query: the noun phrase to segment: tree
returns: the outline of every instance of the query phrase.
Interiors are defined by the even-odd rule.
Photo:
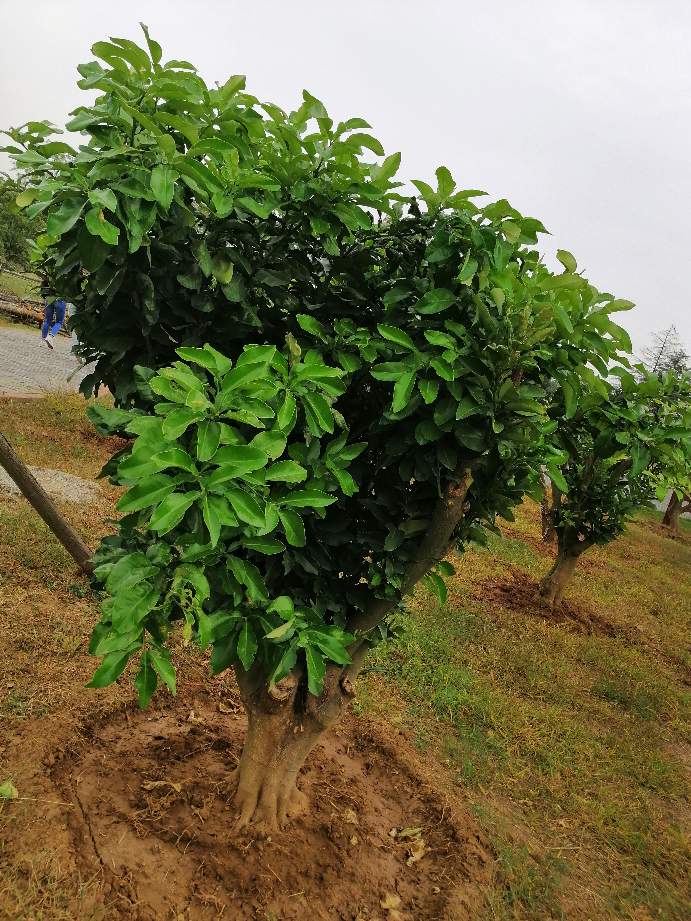
[[[663,374],[669,372],[681,374],[691,371],[691,360],[688,353],[682,345],[675,327],[671,327],[655,335],[652,342],[643,352],[643,364],[650,374]],[[679,519],[684,512],[691,510],[691,466],[687,465],[676,471],[676,476],[666,476],[658,492],[661,499],[669,494],[667,505],[661,522],[675,533],[679,533]]]
[[[248,716],[248,734],[238,772],[238,825],[283,823],[300,805],[295,779],[305,757],[348,702],[367,650],[386,634],[388,620],[420,579],[444,602],[449,549],[479,538],[536,486],[540,463],[552,470],[560,457],[552,442],[556,425],[546,411],[555,381],[573,395],[576,380],[630,347],[628,337],[610,315],[633,305],[597,291],[579,274],[572,254],[560,250],[563,274],[550,273],[533,247],[543,226],[501,200],[480,208],[477,190],[458,190],[445,166],[436,171],[436,187],[415,181],[419,197],[402,196],[393,180],[401,157],[387,156],[360,117],[334,124],[321,102],[305,91],[300,108],[289,114],[246,93],[244,76],[209,90],[186,61],[161,65],[161,48],[146,35],[148,52],[122,38],[96,44],[92,50],[104,63],[82,64],[80,86],[100,92],[94,105],[78,109],[68,127],[88,135],[79,151],[48,140],[53,128],[42,122],[11,131],[16,161],[30,176],[31,214],[45,213],[47,233],[38,239],[41,269],[75,305],[83,356],[98,361],[84,392],[106,383],[116,398],[116,409],[90,408],[97,427],[133,439],[104,471],[127,489],[118,506],[124,517],[98,551],[96,574],[106,594],[90,650],[103,658],[91,684],[98,688],[116,680],[133,657],[140,664],[134,680],[143,706],[162,680],[174,693],[176,679],[168,644],[178,623],[184,640],[210,650],[213,673],[233,667]]]
[[[0,174],[0,268],[4,267],[22,271],[28,270],[30,263],[30,239],[36,235],[37,229],[36,222],[30,221],[15,201],[22,192],[22,185],[18,180],[5,174]]]
[[[658,483],[689,462],[691,455],[691,376],[678,376],[673,372],[644,376],[638,380],[625,368],[613,368],[621,383],[617,386],[593,375],[588,392],[569,406],[557,401],[554,414],[558,420],[557,439],[564,462],[551,471],[553,486],[551,520],[557,536],[558,550],[553,567],[540,584],[540,592],[550,604],[557,603],[576,568],[579,557],[594,544],[607,544],[621,534],[635,510],[655,497]]]
[[[664,373],[671,371],[681,374],[691,370],[691,361],[688,353],[680,341],[676,327],[673,325],[654,335],[650,344],[643,350],[642,363],[647,371],[652,374]]]

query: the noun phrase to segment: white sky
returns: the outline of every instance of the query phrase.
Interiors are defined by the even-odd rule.
[[[140,40],[139,19],[146,22],[168,58],[186,58],[211,82],[235,73],[247,73],[249,91],[290,109],[298,105],[303,86],[320,98],[334,117],[365,116],[388,152],[402,151],[401,177],[430,179],[437,165],[447,164],[461,188],[482,188],[495,197],[507,197],[522,213],[539,217],[554,236],[543,238],[542,250],[570,249],[595,285],[638,303],[635,311],[618,315],[639,348],[653,331],[675,323],[686,347],[691,351],[690,243],[691,165],[691,0],[357,0],[51,0],[0,0],[0,127],[46,118],[58,123],[87,96],[76,88],[76,64],[91,59],[90,44],[111,35]]]

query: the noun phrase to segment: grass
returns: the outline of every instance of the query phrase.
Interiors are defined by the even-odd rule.
[[[0,293],[9,293],[21,297],[39,298],[40,294],[38,279],[31,276],[16,275],[12,273],[0,271]]]
[[[513,522],[484,549],[471,549],[458,560],[446,605],[441,610],[423,589],[413,596],[405,633],[373,654],[356,706],[406,730],[421,753],[474,812],[496,854],[497,872],[482,921],[681,921],[687,917],[690,819],[688,769],[691,758],[688,631],[691,612],[691,523],[684,522],[684,540],[672,540],[659,531],[658,515],[642,514],[617,543],[587,553],[568,593],[570,601],[595,615],[590,633],[574,620],[561,623],[504,605],[492,589],[515,573],[537,578],[549,568],[549,553],[539,540],[539,509],[527,502]],[[114,686],[101,694],[97,705],[82,690],[94,667],[83,646],[95,616],[96,601],[60,545],[25,505],[0,497],[0,631],[5,638],[0,665],[0,726],[30,728],[56,716],[131,698],[131,689]],[[27,462],[93,478],[115,445],[93,434],[79,397],[62,395],[38,401],[3,401],[3,429]],[[8,867],[2,861],[2,810],[0,806],[0,918],[4,899],[12,906],[9,917],[55,920],[69,917],[65,892],[75,881],[53,865],[29,868],[33,854]],[[65,506],[65,513],[93,546],[106,529],[116,492],[105,483],[102,498],[95,506]]]
[[[526,503],[505,537],[492,539],[487,549],[467,551],[450,582],[448,604],[441,610],[420,590],[412,600],[410,625],[404,635],[377,652],[362,707],[408,727],[427,756],[438,758],[468,795],[497,852],[503,885],[489,893],[488,919],[582,918],[680,921],[687,916],[689,850],[683,831],[689,820],[688,762],[691,738],[689,675],[684,659],[691,613],[691,586],[683,574],[691,572],[691,529],[685,521],[686,541],[673,541],[651,529],[653,518],[643,514],[620,541],[592,553],[574,580],[569,596],[598,615],[593,632],[508,609],[490,598],[487,585],[507,577],[509,567],[536,577],[548,570],[549,557],[539,542],[538,508]],[[614,635],[596,629],[604,621],[612,626]]]

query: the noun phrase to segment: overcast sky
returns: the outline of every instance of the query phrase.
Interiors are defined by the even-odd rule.
[[[690,239],[691,173],[691,0],[395,0],[135,0],[0,0],[3,39],[0,57],[0,127],[46,118],[58,123],[87,96],[76,88],[76,64],[91,59],[90,44],[111,35],[139,40],[138,21],[143,19],[163,46],[165,57],[191,60],[209,83],[235,73],[247,73],[250,92],[294,109],[304,86],[321,99],[334,117],[365,116],[388,152],[402,151],[401,177],[429,179],[438,165],[447,164],[461,188],[482,188],[495,197],[507,197],[522,213],[539,217],[551,233],[540,245],[547,254],[560,247],[571,250],[594,285],[637,302],[635,311],[619,315],[640,348],[653,331],[675,324],[687,348],[691,349]]]

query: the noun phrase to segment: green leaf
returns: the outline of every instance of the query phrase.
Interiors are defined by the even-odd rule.
[[[315,643],[326,657],[337,664],[346,665],[351,663],[352,659],[346,648],[346,644],[354,641],[354,636],[346,633],[337,628],[330,629],[311,629],[305,633],[309,639],[310,644]]]
[[[295,461],[289,460],[285,460],[274,464],[267,468],[266,475],[266,480],[279,482],[294,483],[304,482],[307,477],[307,470]]]
[[[416,347],[413,341],[407,333],[395,327],[383,324],[378,324],[377,328],[381,336],[390,341],[407,349],[414,351]]]
[[[412,309],[416,312],[425,315],[435,314],[443,311],[449,308],[456,300],[456,295],[450,290],[443,288],[434,288],[427,292],[417,303]]]
[[[282,524],[289,544],[296,547],[304,547],[306,542],[305,530],[304,523],[299,513],[290,508],[284,508],[279,510],[279,516]]]
[[[192,408],[186,406],[173,409],[165,416],[162,426],[162,431],[165,438],[169,440],[173,440],[179,438],[187,429],[192,423],[198,421],[200,417],[198,412]]]
[[[265,635],[265,639],[278,643],[285,642],[293,636],[295,632],[295,618],[291,618]]]
[[[258,602],[266,601],[268,596],[265,584],[258,569],[254,564],[236,557],[230,556],[228,559],[228,565],[238,582],[246,587],[250,600]]]
[[[117,209],[117,198],[111,189],[107,188],[103,189],[97,188],[89,191],[89,201],[94,205],[115,212]]]
[[[298,323],[303,330],[323,340],[326,339],[327,333],[325,328],[318,320],[311,316],[303,314],[298,314],[296,317]]]
[[[466,258],[458,274],[457,279],[458,283],[469,285],[476,273],[479,265],[477,260],[466,255]]]
[[[249,620],[245,619],[237,639],[237,654],[245,671],[249,670],[255,658],[258,647],[257,637]]]
[[[85,204],[85,199],[75,196],[71,196],[66,198],[60,203],[58,208],[48,217],[46,228],[46,232],[51,236],[58,237],[67,232],[72,228],[79,218]]]
[[[186,512],[201,494],[198,490],[185,493],[174,493],[166,497],[154,512],[149,522],[149,528],[162,535],[169,532],[181,522]]]
[[[141,551],[127,554],[119,559],[110,571],[106,583],[106,591],[112,595],[122,592],[146,579],[158,571]]]
[[[142,479],[134,486],[129,489],[119,500],[116,507],[124,514],[130,514],[158,503],[173,491],[177,485],[176,481],[164,474],[160,473]]]
[[[158,675],[164,682],[175,697],[176,694],[176,685],[175,670],[171,662],[170,654],[166,649],[160,648],[156,648],[151,650],[149,654],[153,667]]]
[[[189,454],[180,448],[170,448],[154,455],[151,459],[152,463],[160,470],[170,467],[180,468],[193,474],[197,474],[197,469],[193,460]]]
[[[211,459],[212,463],[222,468],[228,467],[232,469],[232,478],[261,469],[267,466],[269,459],[267,452],[255,445],[226,445],[218,449]]]
[[[568,251],[562,249],[558,249],[556,255],[556,257],[568,273],[575,273],[577,268],[577,262],[574,256]]]
[[[284,595],[282,596],[278,596],[267,608],[267,613],[276,613],[284,619],[291,618],[294,612],[294,604],[292,598],[289,596]]]
[[[281,500],[282,506],[303,508],[323,508],[329,506],[337,501],[337,497],[328,494],[320,490],[311,488],[301,490],[297,490],[290,493]]]
[[[273,555],[281,553],[285,550],[285,546],[278,540],[271,538],[263,537],[244,538],[242,542],[244,547],[266,555]]]
[[[210,460],[216,453],[219,447],[221,434],[221,428],[219,423],[211,420],[204,420],[198,425],[197,432],[196,451],[198,461],[203,462]]]
[[[436,400],[439,390],[440,385],[438,380],[420,379],[418,382],[418,388],[426,405],[430,405]]]
[[[554,308],[555,320],[557,327],[562,335],[569,336],[574,332],[574,328],[570,318],[562,305],[555,303]]]
[[[453,192],[456,185],[448,168],[444,166],[440,166],[435,172],[438,184],[437,193],[439,197],[442,201],[446,200]]]
[[[395,413],[399,412],[406,407],[412,395],[416,379],[416,371],[409,371],[400,375],[394,387],[392,405],[392,411]]]
[[[140,662],[140,669],[134,680],[134,684],[138,694],[139,706],[144,709],[148,704],[157,687],[158,677],[152,663],[150,654],[147,650],[142,656]]]
[[[367,148],[378,156],[384,156],[385,152],[380,142],[375,138],[367,133],[352,133],[347,139],[348,146],[355,146]]]
[[[85,686],[95,688],[102,688],[111,684],[121,675],[134,651],[138,648],[139,644],[133,644],[130,648],[110,653],[106,655],[103,661],[94,674],[91,681]]]
[[[250,446],[258,448],[266,454],[269,459],[273,460],[281,456],[285,451],[287,440],[285,435],[282,431],[272,430],[270,431],[261,432],[252,439]]]
[[[568,494],[568,484],[561,471],[559,468],[553,465],[547,465],[547,472],[550,479],[559,490],[564,494]]]
[[[247,492],[238,487],[230,487],[227,491],[227,495],[236,514],[239,519],[248,524],[259,529],[263,529],[265,522],[265,515],[256,499]]]
[[[307,667],[308,685],[308,689],[311,694],[318,697],[322,694],[323,690],[324,677],[326,672],[326,666],[322,652],[316,645],[307,644],[305,647],[305,652]]]
[[[211,265],[212,273],[217,280],[222,285],[226,285],[231,282],[234,272],[234,264],[228,256],[222,253],[217,253],[212,256]]]
[[[310,428],[317,437],[324,433],[333,433],[334,429],[334,420],[333,413],[329,404],[325,398],[321,394],[313,392],[305,392],[301,398],[306,411],[308,421]]]
[[[152,192],[157,202],[168,212],[173,200],[175,189],[175,184],[178,174],[168,165],[159,164],[152,169],[150,184]]]
[[[17,799],[19,795],[18,791],[11,779],[6,779],[0,786],[0,800],[10,800]]]
[[[95,207],[86,212],[85,223],[88,230],[92,235],[100,237],[107,244],[113,246],[117,245],[119,236],[119,228],[111,223],[104,217],[103,212],[100,208]]]

